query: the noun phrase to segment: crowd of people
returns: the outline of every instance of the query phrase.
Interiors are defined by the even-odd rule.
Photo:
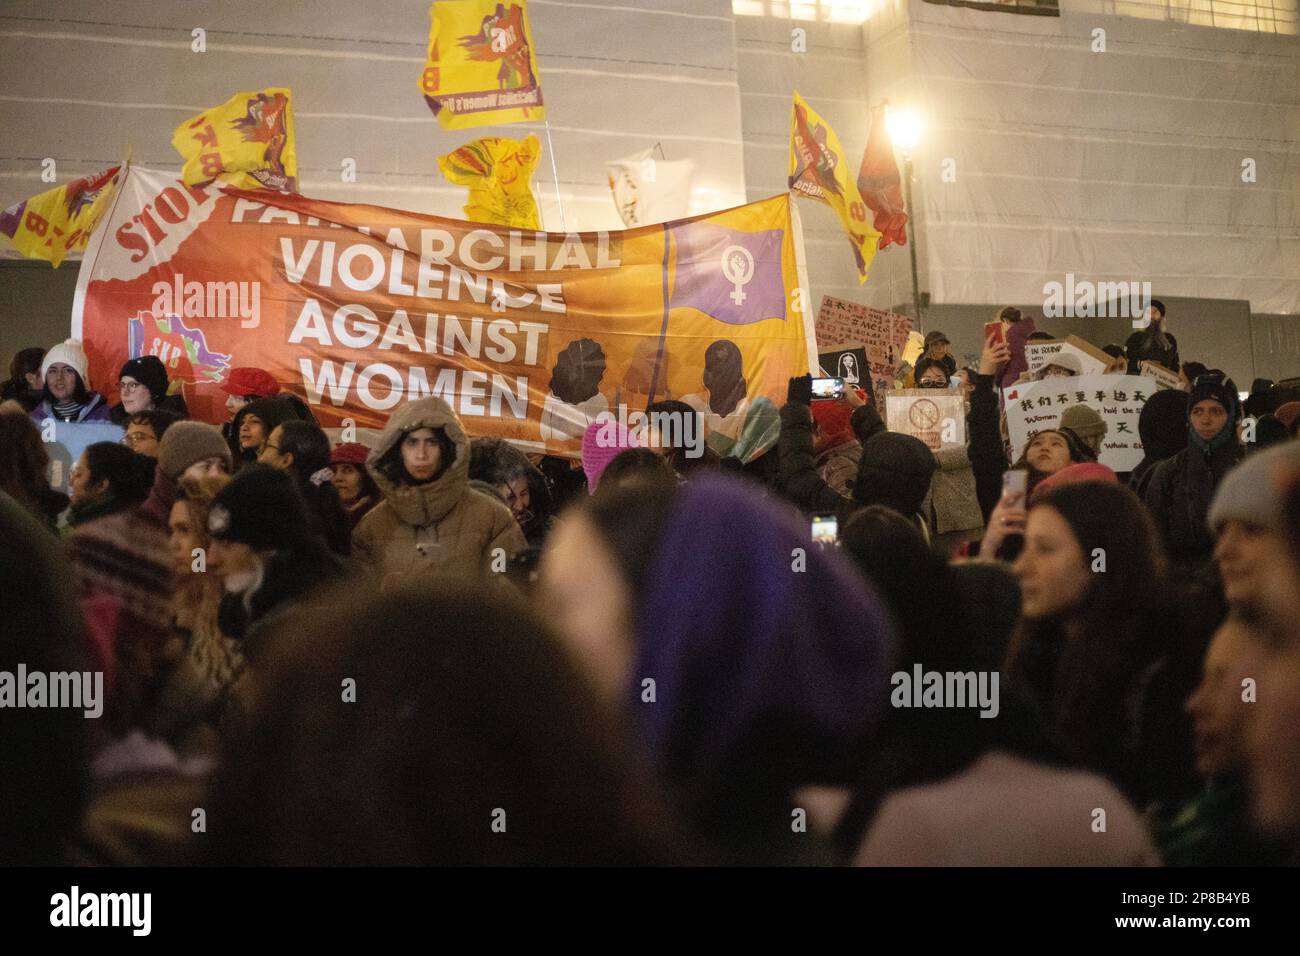
[[[1156,361],[1183,383],[1153,394],[1141,413],[1142,463],[1119,475],[1099,461],[1106,424],[1084,404],[1016,449],[1007,442],[1000,389],[1023,375],[1034,320],[1007,307],[975,366],[959,369],[943,333],[931,333],[906,385],[961,388],[968,409],[965,447],[936,449],[887,427],[866,393],[815,400],[810,375],[790,379],[776,444],[746,462],[710,447],[693,456],[660,431],[588,424],[579,460],[547,456],[480,434],[437,396],[401,402],[375,438],[333,442],[305,402],[264,369],[231,369],[223,425],[189,420],[181,386],[152,355],[123,364],[110,407],[77,340],[17,353],[0,404],[0,552],[6,589],[0,672],[102,674],[102,716],[0,700],[0,858],[26,864],[462,864],[1275,865],[1300,859],[1300,379],[1254,383],[1245,402],[1224,372],[1181,358],[1160,303],[1156,322],[1110,353],[1119,369]],[[62,424],[119,424],[121,441],[89,444],[71,469],[66,494],[52,486],[48,447]],[[809,522],[834,517],[835,543],[814,542]],[[691,404],[664,401],[662,411],[704,417]]]

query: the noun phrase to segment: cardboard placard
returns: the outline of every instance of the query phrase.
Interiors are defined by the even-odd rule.
[[[886,425],[889,431],[911,435],[922,441],[932,450],[966,445],[966,427],[964,401],[957,389],[895,389],[885,395]]]
[[[1154,379],[1159,389],[1164,390],[1171,389],[1180,390],[1184,387],[1180,374],[1171,371],[1159,363],[1148,360],[1139,361],[1140,375]]]
[[[1039,431],[1058,428],[1062,413],[1072,405],[1086,404],[1099,414],[1108,427],[1098,460],[1117,472],[1131,471],[1143,459],[1144,451],[1138,431],[1139,416],[1147,398],[1157,390],[1152,379],[1144,376],[1114,375],[1089,375],[1013,384],[1003,389],[1009,437],[1014,456],[1019,458],[1029,440]]]
[[[816,335],[820,353],[825,353],[858,347],[864,347],[873,387],[867,390],[875,396],[881,396],[892,384],[896,369],[907,345],[911,322],[907,317],[829,296],[823,296],[816,321]],[[835,374],[833,370],[827,368],[828,373]]]
[[[1025,348],[1025,353],[1028,370],[1032,377],[1038,378],[1040,373],[1046,366],[1059,363],[1072,369],[1076,375],[1103,375],[1114,361],[1111,356],[1078,337],[1070,334],[1065,340],[1048,340],[1027,342]]]

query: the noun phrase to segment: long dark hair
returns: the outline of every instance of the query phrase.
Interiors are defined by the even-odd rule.
[[[981,618],[965,602],[957,572],[931,550],[914,524],[893,510],[875,504],[854,514],[841,534],[842,547],[882,592],[900,625],[902,641],[896,668],[909,675],[918,663],[926,672],[998,672],[1001,639],[974,623]],[[883,801],[897,789],[940,781],[963,771],[986,753],[997,749],[1041,763],[1062,764],[1063,748],[1052,738],[1028,699],[1007,691],[999,679],[997,718],[981,718],[979,708],[892,708],[887,713],[878,740],[834,834],[835,847],[845,861],[851,860]],[[998,581],[997,587],[1015,589],[1014,581]]]
[[[1133,688],[1157,649],[1157,635],[1165,629],[1161,621],[1173,612],[1166,608],[1166,563],[1156,528],[1147,509],[1133,492],[1117,484],[1091,481],[1057,486],[1033,502],[1031,509],[1051,508],[1068,524],[1089,566],[1100,560],[1081,608],[1073,612],[1077,627],[1070,637],[1064,620],[1023,621],[1011,641],[1005,665],[1012,683],[1033,692],[1051,711],[1053,724],[1078,760],[1124,784],[1134,780],[1137,768],[1132,766]]]
[[[79,372],[73,369],[76,385],[72,398],[76,403],[83,406],[89,403],[91,395]],[[41,396],[42,401],[48,402],[52,408],[57,401],[49,390],[48,382],[43,380]]]
[[[0,399],[14,399],[19,400],[28,395],[30,390],[26,378],[27,373],[39,373],[46,350],[39,347],[29,347],[21,350],[14,355],[10,365],[10,378],[0,386]]]
[[[48,506],[52,492],[48,476],[49,457],[38,427],[17,403],[0,406],[0,490],[12,497],[32,514],[44,521],[49,519]]]
[[[284,421],[278,426],[280,433],[280,455],[293,454],[293,462],[290,471],[305,502],[316,533],[322,537],[331,550],[346,557],[350,552],[350,537],[347,516],[337,491],[327,475],[331,450],[328,435],[318,426],[310,421]]]

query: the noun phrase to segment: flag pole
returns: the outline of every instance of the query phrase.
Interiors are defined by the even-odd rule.
[[[567,229],[558,179],[558,172],[549,122],[549,119],[544,120],[544,125],[552,168],[558,208],[561,221],[561,231],[567,232]]]
[[[664,255],[662,269],[662,281],[663,315],[655,363],[650,383],[647,405],[647,411],[654,402],[658,384],[664,352],[670,308],[670,303],[668,283],[668,269],[670,252],[671,232],[669,223],[664,223]]]

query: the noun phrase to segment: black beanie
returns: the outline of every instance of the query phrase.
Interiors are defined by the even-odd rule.
[[[157,356],[146,355],[128,360],[122,367],[118,378],[129,377],[144,385],[151,395],[153,404],[158,405],[167,396],[168,386],[168,378],[165,367]]]
[[[1240,417],[1240,401],[1235,384],[1231,379],[1219,372],[1210,372],[1198,377],[1193,384],[1190,394],[1188,410],[1203,400],[1213,400],[1222,405],[1229,415],[1229,423],[1234,424]]]
[[[891,508],[908,517],[918,512],[929,490],[932,476],[937,467],[933,452],[916,437],[893,432],[883,432],[873,436],[865,443],[852,496],[862,504],[880,504]]]
[[[1188,393],[1175,389],[1159,390],[1146,400],[1139,417],[1138,430],[1146,457],[1154,461],[1170,457],[1185,448],[1187,443],[1187,423],[1189,404]]]
[[[242,469],[216,496],[209,512],[208,527],[212,536],[219,539],[243,543],[256,550],[276,550],[296,548],[308,537],[308,519],[305,505],[289,473],[266,465],[252,464]]]

